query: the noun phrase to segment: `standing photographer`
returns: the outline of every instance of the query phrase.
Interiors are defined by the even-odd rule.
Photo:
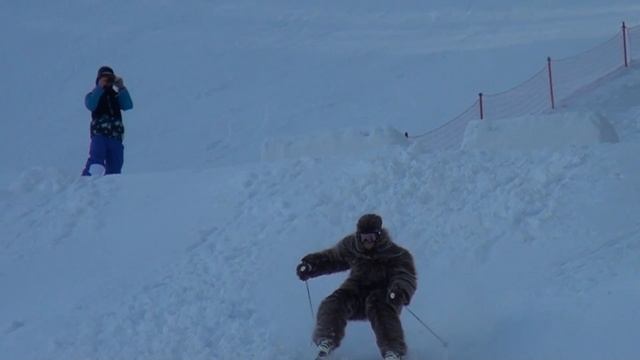
[[[95,88],[85,96],[85,105],[92,113],[92,118],[90,131],[91,135],[91,142],[89,156],[82,174],[84,176],[121,173],[124,159],[123,150],[123,144],[124,126],[121,111],[125,111],[133,108],[133,104],[128,91],[124,84],[123,79],[115,74],[112,68],[103,65],[98,71]]]

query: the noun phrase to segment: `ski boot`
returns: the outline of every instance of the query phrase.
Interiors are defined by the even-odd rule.
[[[393,351],[386,351],[384,355],[383,360],[402,360],[402,357]]]
[[[316,360],[325,360],[329,359],[329,356],[331,352],[334,348],[335,346],[332,341],[328,339],[323,339],[325,340],[321,340],[318,344],[318,354],[316,358]]]

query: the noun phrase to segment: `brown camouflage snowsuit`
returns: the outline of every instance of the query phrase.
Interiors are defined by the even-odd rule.
[[[316,327],[312,338],[317,343],[324,339],[331,339],[336,347],[340,345],[348,320],[369,320],[376,336],[378,346],[382,354],[390,350],[402,355],[406,354],[406,346],[399,316],[403,306],[402,303],[394,305],[389,300],[388,293],[391,288],[402,294],[404,305],[408,305],[416,289],[416,274],[412,256],[408,251],[392,242],[386,229],[382,229],[379,242],[373,250],[368,251],[358,242],[356,234],[349,235],[332,248],[324,251],[308,255],[302,259],[314,265],[312,277],[339,272],[351,269],[350,276],[339,288],[322,302],[318,310]]]

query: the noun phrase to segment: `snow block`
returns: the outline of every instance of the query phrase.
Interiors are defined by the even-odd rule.
[[[337,156],[362,153],[383,148],[392,145],[408,144],[408,140],[404,137],[403,133],[393,128],[376,128],[371,130],[353,129],[342,129],[334,131],[303,136],[282,138],[272,138],[265,141],[262,146],[261,159],[265,161],[305,157],[314,157]]]
[[[540,115],[533,115],[507,119],[471,121],[465,131],[462,148],[469,150],[496,150],[503,149],[516,150],[551,149],[575,145],[580,146],[604,143],[616,143],[620,141],[618,135],[612,124],[601,114],[593,112],[565,112],[556,114]]]

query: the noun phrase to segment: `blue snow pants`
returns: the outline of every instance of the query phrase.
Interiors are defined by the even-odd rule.
[[[124,148],[122,140],[118,138],[104,136],[102,135],[92,135],[89,156],[82,174],[84,176],[90,176],[89,169],[92,164],[99,164],[105,167],[105,175],[112,174],[120,174],[123,165],[124,157]]]

